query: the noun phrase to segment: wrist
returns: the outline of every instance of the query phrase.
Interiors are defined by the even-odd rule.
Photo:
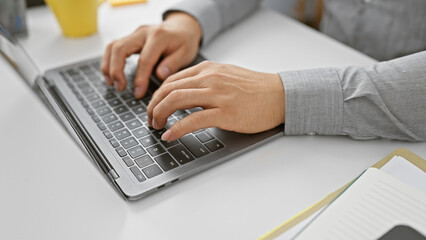
[[[191,15],[184,12],[172,12],[167,15],[164,20],[163,24],[172,25],[182,29],[190,34],[197,42],[201,42],[202,35],[202,31],[201,26],[197,20],[192,16]]]
[[[272,80],[274,88],[273,86],[274,95],[278,97],[274,98],[277,100],[276,105],[278,109],[279,116],[279,123],[284,125],[285,121],[285,107],[286,109],[285,102],[286,102],[285,97],[285,92],[284,85],[279,74],[269,74]]]

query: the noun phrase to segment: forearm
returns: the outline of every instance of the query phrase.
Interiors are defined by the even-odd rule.
[[[356,67],[330,68],[285,72],[279,73],[284,85],[286,97],[285,131],[288,135],[313,133],[328,135],[348,135],[357,139],[383,138],[413,141],[426,141],[426,51],[402,58],[365,67]]]
[[[163,19],[172,12],[177,11],[184,12],[194,17],[200,24],[202,31],[202,44],[209,42],[215,35],[249,14],[258,7],[260,0],[188,0],[184,0],[168,9],[163,15]]]

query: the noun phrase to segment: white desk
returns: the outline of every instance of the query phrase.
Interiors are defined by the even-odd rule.
[[[0,239],[249,239],[257,238],[352,179],[368,167],[398,147],[405,147],[426,158],[426,143],[411,143],[385,140],[357,141],[345,137],[307,136],[282,137],[252,151],[136,202],[125,202],[106,181],[99,170],[77,146],[43,105],[5,61],[0,57],[0,68],[2,83],[0,90],[0,147],[2,151],[0,174]],[[272,72],[294,69],[327,66],[340,66],[350,64],[371,64],[373,60],[301,25],[285,17],[266,10],[260,10],[216,39],[202,50],[203,54],[211,60],[236,64],[256,70]],[[63,37],[51,13],[43,7],[30,10],[28,14],[30,37],[22,42],[42,70],[102,54],[104,46],[112,40],[127,34],[141,24],[157,23],[161,21],[161,12],[170,1],[151,0],[148,4],[112,9],[105,4],[99,9],[100,16],[99,33],[85,39],[67,39]]]

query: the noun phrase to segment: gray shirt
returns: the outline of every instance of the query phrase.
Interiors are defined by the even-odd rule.
[[[422,0],[326,0],[324,14],[321,26],[323,32],[353,47],[379,59],[389,59],[400,56],[409,55],[392,61],[378,63],[371,66],[356,66],[302,70],[279,73],[284,85],[286,97],[286,111],[285,134],[290,135],[313,133],[328,135],[348,135],[357,139],[386,138],[413,141],[426,141],[426,50],[426,1]],[[184,0],[168,11],[184,11],[195,17],[200,23],[203,33],[203,44],[207,43],[218,33],[246,16],[258,7],[260,0]]]

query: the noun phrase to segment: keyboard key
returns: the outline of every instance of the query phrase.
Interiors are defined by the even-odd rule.
[[[198,130],[193,132],[193,134],[197,134],[202,132],[206,130],[204,129],[200,129]]]
[[[82,89],[85,88],[89,87],[90,86],[89,83],[85,82],[80,82],[82,83],[77,84],[78,88]]]
[[[134,166],[130,168],[131,171],[139,182],[142,182],[146,180],[146,179],[143,175],[141,171],[140,171],[138,167]]]
[[[133,94],[129,92],[123,92],[125,93],[121,94],[121,98],[126,101],[127,100],[132,99],[133,98]]]
[[[85,83],[85,79],[81,76],[76,76],[78,77],[73,77],[73,81],[77,84],[80,84]]]
[[[88,65],[83,65],[79,67],[86,75],[88,72],[92,72],[92,71]]]
[[[140,140],[141,144],[145,147],[147,147],[151,146],[157,142],[155,138],[154,137],[150,135],[150,136],[144,138]]]
[[[97,123],[101,121],[99,117],[95,115],[92,115],[92,118],[95,123]]]
[[[66,71],[66,72],[72,77],[76,75],[79,75],[79,72],[75,69],[71,68]]]
[[[142,170],[148,178],[151,178],[156,176],[162,173],[162,171],[158,166],[154,164],[155,165],[152,165],[143,169]]]
[[[196,158],[199,158],[208,154],[209,152],[206,147],[205,147],[193,136],[189,134],[180,139],[180,140],[190,151]]]
[[[93,68],[94,67],[100,71],[100,62],[98,61],[94,62],[92,64]]]
[[[147,113],[142,113],[144,114],[139,115],[140,120],[141,119],[143,123],[147,124],[147,121],[148,117]]]
[[[110,139],[109,141],[111,145],[115,148],[120,146],[118,141],[117,140],[113,138],[114,139]]]
[[[116,131],[114,134],[118,140],[121,140],[130,136],[131,136],[130,132],[126,129],[123,129]]]
[[[87,76],[89,80],[89,81],[94,83],[100,81],[99,77],[98,77],[94,74],[92,73],[94,72],[90,72],[93,74],[88,74],[88,76]]]
[[[108,87],[105,82],[97,82],[92,84],[96,87],[106,87],[104,88],[108,89]],[[109,88],[112,89],[113,89],[113,87]]]
[[[99,100],[99,101],[92,102],[92,107],[96,109],[102,107],[106,105],[104,101],[103,100]]]
[[[174,119],[170,119],[172,120],[168,120],[165,126],[167,128],[171,128],[169,127],[173,126],[173,124],[174,124],[178,121]]]
[[[106,93],[102,94],[105,100],[109,100],[115,98],[115,93],[111,91],[107,91]]]
[[[165,154],[163,154],[155,158],[155,160],[161,167],[164,171],[168,171],[174,168],[178,167],[178,163],[167,153]]]
[[[100,130],[103,131],[107,129],[105,125],[101,122],[100,121],[97,125]]]
[[[80,101],[84,100],[83,96],[77,91],[79,90],[73,89],[72,90],[73,92],[79,101]]]
[[[143,168],[155,162],[151,159],[151,157],[147,155],[145,155],[136,159],[135,160],[136,164],[141,168]]]
[[[186,113],[186,112],[182,110],[178,110],[174,113],[173,114],[174,116],[178,116]]]
[[[107,124],[108,124],[117,120],[119,119],[115,116],[117,115],[111,114],[103,117],[102,116],[102,120]]]
[[[100,98],[98,94],[94,93],[90,95],[86,95],[86,99],[90,102],[97,100],[101,99]]]
[[[95,113],[92,108],[88,107],[87,106],[86,111],[87,111],[89,115],[94,115]]]
[[[170,154],[181,164],[185,164],[195,159],[194,158],[190,152],[184,147],[181,145],[179,145],[169,149]]]
[[[180,143],[176,140],[174,141],[164,141],[160,140],[160,142],[165,148],[169,148],[178,144]]]
[[[110,133],[112,132],[106,131],[103,132],[103,133],[106,138],[109,139],[113,137],[114,136]]]
[[[160,130],[155,130],[152,132],[154,136],[158,139],[161,139],[162,134],[166,131],[166,129],[162,129]]]
[[[157,144],[153,146],[147,149],[147,150],[152,156],[156,156],[165,152],[165,150],[161,145]]]
[[[142,124],[138,119],[134,119],[126,123],[126,126],[131,130],[135,129],[142,126]]]
[[[113,99],[108,101],[108,104],[113,107],[115,107],[122,104],[123,103],[119,100],[115,98]]]
[[[203,143],[207,142],[213,139],[214,139],[213,135],[207,131],[204,131],[198,134],[196,134],[196,137]]]
[[[127,102],[127,105],[131,108],[137,107],[137,106],[141,105],[139,100],[137,100],[133,99],[133,100]]]
[[[99,114],[97,115],[103,116],[112,112],[111,111],[108,107],[105,107],[97,109],[97,111],[95,111]]]
[[[144,127],[140,128],[139,128],[133,131],[133,134],[138,138],[144,137],[145,136],[149,134],[149,131]]]
[[[130,167],[134,165],[134,163],[129,156],[126,156],[123,158],[122,159],[128,167]]]
[[[120,118],[125,122],[126,122],[136,117],[135,116],[133,113],[129,112],[126,113],[121,115],[120,114]]]
[[[191,113],[197,112],[203,110],[202,108],[198,107],[190,109],[186,110]]]
[[[134,113],[138,115],[143,113],[146,112],[146,107],[141,105],[139,106],[131,109],[135,112]]]
[[[129,110],[126,106],[122,105],[123,106],[119,106],[115,108],[114,107],[114,111],[118,114],[121,114],[128,111]]]
[[[98,91],[103,94],[103,93],[107,92],[109,88],[104,84],[106,83],[100,82],[96,83],[98,84],[94,83],[94,84]]]
[[[117,148],[116,147],[116,151],[120,157],[123,157],[127,155],[126,151],[121,147]]]
[[[94,89],[90,88],[84,88],[86,89],[82,89],[81,92],[85,95],[87,96],[88,95],[95,93]]]
[[[115,131],[120,129],[123,128],[124,128],[124,127],[123,123],[116,121],[118,122],[116,122],[109,124],[108,123],[108,127],[111,131],[115,132]]]
[[[178,116],[176,116],[176,118],[178,121],[189,115],[190,114],[185,113],[183,114],[182,114]]]
[[[206,143],[205,146],[212,152],[220,149],[224,147],[224,145],[217,140],[213,140],[213,141]]]
[[[146,153],[146,151],[140,146],[136,146],[136,147],[129,149],[128,152],[132,158],[136,158]]]
[[[79,76],[76,76],[72,78],[73,80],[76,84],[80,84],[85,82],[85,80],[82,76],[78,75]]]
[[[120,142],[122,146],[126,149],[127,149],[134,146],[138,144],[138,143],[135,138],[131,137],[126,139],[125,139]]]

